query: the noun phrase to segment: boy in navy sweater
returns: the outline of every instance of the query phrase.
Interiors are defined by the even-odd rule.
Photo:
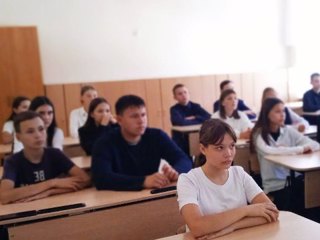
[[[303,111],[306,112],[314,112],[320,110],[320,74],[318,73],[314,73],[311,75],[311,79],[312,89],[309,90],[304,94],[303,99]],[[308,120],[310,124],[317,124],[317,116],[313,116],[305,115],[304,117]]]
[[[92,177],[95,185],[98,190],[110,189],[115,190],[140,190],[146,188],[161,188],[177,180],[178,174],[188,172],[191,168],[191,161],[161,129],[147,128],[147,115],[144,101],[140,97],[132,95],[127,95],[120,98],[117,102],[115,108],[116,108],[117,120],[120,128],[111,131],[103,137],[98,140],[93,149],[92,156]],[[168,163],[164,165],[160,173],[158,170],[161,159],[165,159]]]
[[[17,115],[14,119],[14,125],[17,139],[25,146],[23,150],[13,155],[4,162],[4,171],[0,189],[0,197],[2,204],[17,202],[27,202],[57,194],[79,190],[89,185],[90,181],[89,177],[83,170],[78,167],[58,149],[52,148],[45,148],[46,138],[46,132],[43,120],[37,112],[27,111]],[[61,175],[68,175],[62,179]]]
[[[171,122],[173,126],[183,126],[201,124],[206,120],[210,118],[211,116],[207,111],[200,106],[200,104],[194,103],[190,101],[190,97],[188,89],[182,84],[176,84],[173,88],[173,94],[174,98],[178,103],[174,105],[170,109]],[[180,132],[172,131],[172,138],[181,149],[187,154],[189,154],[189,144],[188,135]]]

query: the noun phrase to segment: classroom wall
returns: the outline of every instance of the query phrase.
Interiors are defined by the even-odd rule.
[[[58,0],[30,0],[26,1],[10,0],[0,0],[0,25],[5,26],[29,25],[37,26],[38,30],[43,77],[44,84],[72,83],[161,78],[218,74],[268,71],[285,67],[287,62],[285,37],[283,31],[285,23],[283,1],[275,0],[264,1],[246,0],[157,0],[70,0],[66,1]]]

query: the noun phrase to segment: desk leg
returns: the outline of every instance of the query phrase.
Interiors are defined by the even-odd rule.
[[[319,186],[320,180],[320,169],[319,171],[305,172],[305,206],[306,208],[319,207],[320,205],[320,190]]]

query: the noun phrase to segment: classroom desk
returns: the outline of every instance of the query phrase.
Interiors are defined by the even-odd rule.
[[[87,170],[91,168],[91,156],[82,156],[78,157],[74,157],[70,158],[72,162],[80,168]]]
[[[291,173],[291,176],[294,176],[294,171],[300,172],[304,172],[305,181],[304,179],[305,187],[305,208],[320,207],[320,190],[319,186],[320,180],[320,151],[311,153],[307,154],[291,155],[269,155],[265,156],[265,159],[290,169]]]
[[[279,217],[279,221],[273,223],[267,224],[262,225],[249,228],[241,229],[221,237],[214,239],[221,240],[243,240],[241,239],[254,240],[258,239],[261,240],[274,240],[272,239],[281,240],[303,240],[310,240],[319,239],[320,233],[320,224],[290,212],[281,211]],[[196,240],[190,233],[186,233],[164,238],[161,238],[161,240]]]
[[[91,188],[77,192],[54,196],[32,202],[16,204],[0,205],[0,215],[10,214],[16,212],[35,210],[75,203],[86,203],[85,207],[43,214],[21,218],[0,221],[0,225],[6,226],[8,230],[10,239],[28,240],[31,239],[35,240],[39,239],[53,240],[57,239],[61,240],[68,239],[72,240],[87,239],[103,240],[108,239],[153,239],[168,236],[175,234],[177,228],[184,224],[183,220],[179,213],[177,200],[176,191],[172,191],[156,194],[150,194],[150,190],[146,190],[135,192],[99,191]]]

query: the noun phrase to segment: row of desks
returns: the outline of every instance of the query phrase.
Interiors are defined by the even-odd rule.
[[[279,217],[279,221],[272,223],[238,230],[229,234],[215,239],[220,240],[233,240],[250,239],[269,240],[273,239],[280,240],[296,240],[309,239],[307,240],[319,239],[320,233],[320,225],[317,223],[312,221],[290,212],[281,211]],[[161,240],[196,240],[190,233],[186,233],[164,238],[161,238]]]
[[[134,192],[98,191],[92,188],[76,192],[54,196],[47,198],[21,204],[0,205],[0,216],[17,212],[32,211],[78,203],[84,203],[85,206],[78,208],[39,214],[35,215],[0,221],[0,225],[6,226],[8,230],[10,239],[28,240],[47,239],[58,239],[62,240],[67,239],[114,239],[154,239],[175,234],[177,229],[184,224],[183,220],[179,213],[176,194],[176,190],[157,194],[150,194],[150,190],[146,190]]]

